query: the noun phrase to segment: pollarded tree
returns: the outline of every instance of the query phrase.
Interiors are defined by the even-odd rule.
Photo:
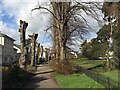
[[[43,54],[44,50],[42,45],[41,44],[40,51],[40,60],[43,59]]]
[[[26,50],[25,39],[25,35],[26,29],[28,25],[28,23],[24,21],[20,20],[20,26],[19,30],[20,34],[20,45],[21,53],[19,61],[20,67],[23,67],[23,69],[26,61],[26,52],[27,48]]]
[[[36,49],[35,51],[36,46],[36,42],[38,35],[38,34],[33,33],[33,35],[29,35],[30,39],[31,37],[32,45],[32,51],[31,64],[29,65],[35,66],[35,55]]]
[[[40,49],[40,44],[39,42],[36,46],[36,64],[40,63],[39,62]]]
[[[27,55],[26,53],[27,59],[27,64],[29,65],[31,61],[30,62],[31,58],[31,39],[29,38],[27,39],[26,40],[26,46],[28,50]]]

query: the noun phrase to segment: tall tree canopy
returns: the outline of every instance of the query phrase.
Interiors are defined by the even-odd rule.
[[[105,18],[106,22],[108,22],[107,28],[108,27],[112,26],[111,27],[109,30],[112,30],[108,32],[111,33],[111,37],[113,41],[112,43],[112,47],[114,54],[113,52],[114,62],[116,64],[113,64],[119,68],[120,68],[120,54],[119,56],[120,48],[119,50],[120,46],[120,39],[119,34],[120,36],[120,31],[119,24],[120,26],[119,22],[120,24],[120,18],[119,20],[120,16],[120,3],[118,2],[105,2],[103,5],[103,11],[105,14]]]

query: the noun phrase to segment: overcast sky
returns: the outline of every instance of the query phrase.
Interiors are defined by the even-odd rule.
[[[50,15],[49,13],[45,14],[47,13],[40,13],[40,11],[39,10],[33,11],[31,14],[31,9],[35,8],[37,6],[37,2],[38,0],[3,0],[1,1],[0,2],[0,7],[1,5],[0,14],[0,31],[5,34],[6,34],[11,37],[15,39],[16,40],[15,43],[19,44],[19,34],[18,30],[19,26],[19,20],[23,20],[27,22],[28,22],[28,26],[26,30],[27,34],[26,35],[34,33],[38,33],[39,35],[38,42],[45,46],[51,46],[52,42],[51,38],[49,38],[49,35],[45,34],[45,31],[44,31],[49,25],[50,19]],[[93,21],[91,25],[93,25],[93,29],[99,29],[99,27],[97,23]],[[88,38],[96,37],[96,34],[94,33],[92,33],[88,35]],[[39,3],[43,3],[41,4],[45,3],[43,2],[42,1],[46,1],[44,0],[40,0],[41,2]]]

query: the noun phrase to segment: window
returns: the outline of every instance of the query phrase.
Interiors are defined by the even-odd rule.
[[[7,61],[7,57],[6,56],[4,61]]]

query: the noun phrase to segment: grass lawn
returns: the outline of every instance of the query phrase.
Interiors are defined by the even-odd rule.
[[[92,61],[92,60],[83,59],[79,59],[74,61],[73,60],[74,65],[83,67],[84,68],[89,69],[87,68],[97,67],[92,69],[92,70],[101,74],[104,76],[108,77],[118,82],[119,80],[118,81],[118,76],[120,75],[120,71],[116,70],[109,71],[104,67],[100,66],[99,68],[98,65],[102,65],[104,62],[104,60],[94,60],[94,64]],[[119,71],[119,75],[118,74]]]
[[[87,69],[90,68],[100,65],[102,65],[104,61],[102,60],[93,60],[95,61],[91,60],[83,59],[77,59],[79,60],[74,60],[73,63],[74,64],[78,66],[80,66]]]
[[[102,65],[104,62],[104,60],[94,60],[94,64],[92,61],[92,60],[83,59],[79,59],[74,61],[73,60],[74,65],[83,67],[84,68],[88,69],[89,68],[95,67],[97,68],[93,68],[92,70],[101,74],[104,76],[108,77],[113,80],[119,82],[120,82],[118,79],[118,78],[120,75],[120,71],[116,70],[109,71],[104,67],[100,66],[99,68],[98,65]],[[96,66],[97,66],[98,67],[96,67]]]
[[[56,76],[56,80],[58,84],[60,87],[61,88],[106,88],[92,79],[88,77],[84,74],[75,74],[64,76],[66,75],[61,75],[57,74]]]
[[[120,82],[118,79],[118,78],[120,75],[120,71],[116,70],[112,70],[114,71],[109,71],[102,73],[101,74],[110,78],[118,82],[119,81]]]
[[[81,59],[79,59],[72,61],[71,62],[76,65],[80,65],[89,63],[91,62],[84,58]]]

